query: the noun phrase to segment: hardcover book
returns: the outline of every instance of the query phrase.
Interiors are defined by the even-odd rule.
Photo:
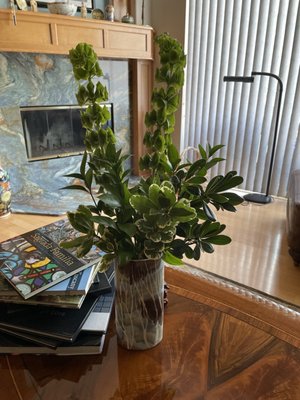
[[[26,306],[27,305],[39,305],[53,307],[71,308],[76,309],[80,308],[86,296],[87,295],[70,295],[66,296],[60,295],[52,296],[41,296],[37,295],[28,299],[25,299],[21,296],[13,289],[10,289],[15,293],[10,296],[4,296],[0,295],[0,303],[19,304]]]
[[[99,295],[93,294],[88,294],[85,299],[80,309],[71,309],[52,307],[20,305],[0,303],[0,328],[11,330],[19,332],[31,333],[34,335],[47,337],[58,340],[71,342],[75,340],[83,325],[92,310],[94,305],[97,301]]]
[[[69,278],[62,281],[50,287],[44,291],[40,293],[41,296],[46,295],[44,296],[55,295],[78,295],[87,294],[90,287],[97,272],[98,262],[93,265],[74,275]]]
[[[7,303],[29,305],[52,306],[56,307],[71,308],[80,308],[87,294],[73,295],[44,295],[49,291],[47,290],[35,296],[28,299],[25,299],[16,292],[6,281],[1,275],[0,278],[0,287],[3,289],[0,292],[0,303]],[[102,293],[111,292],[111,285],[106,273],[96,273],[93,281],[89,289],[89,293],[95,292]]]
[[[0,332],[0,353],[7,354],[43,354],[66,355],[80,355],[99,354],[102,352],[105,339],[105,334],[97,332],[97,334],[93,333],[81,332],[73,343],[61,343],[55,347],[49,347],[39,344],[35,344],[29,341],[19,338],[14,337],[6,333]]]
[[[75,296],[86,295],[96,276],[97,272],[98,262],[97,263],[74,275],[68,278],[41,292],[35,296],[40,299],[43,297],[48,298],[52,296],[54,297],[59,296]],[[7,298],[17,298],[20,296],[14,288],[10,285],[8,281],[4,276],[0,274],[0,298],[9,297]]]
[[[75,250],[67,250],[60,247],[59,242],[66,240],[73,239],[78,236],[78,232],[75,231],[67,219],[63,219],[0,243],[0,272],[15,289],[26,299],[35,295],[96,263],[101,259],[101,252],[95,247],[85,256],[79,259],[76,255]]]

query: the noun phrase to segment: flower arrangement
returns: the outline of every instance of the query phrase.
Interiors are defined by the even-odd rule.
[[[208,144],[205,148],[199,144],[197,161],[192,162],[183,160],[172,141],[175,124],[175,113],[180,103],[180,94],[184,81],[184,70],[186,58],[179,42],[167,34],[162,34],[155,39],[159,47],[160,65],[156,72],[155,79],[157,84],[153,91],[150,111],[146,114],[144,142],[147,152],[140,160],[139,165],[143,175],[135,185],[130,184],[130,171],[123,166],[130,155],[123,154],[117,145],[115,134],[107,124],[110,114],[104,103],[108,98],[107,90],[100,81],[102,73],[97,56],[91,46],[82,42],[70,51],[70,58],[78,85],[77,100],[82,107],[81,116],[83,126],[86,130],[85,139],[86,150],[82,158],[80,170],[67,176],[78,179],[82,184],[66,186],[69,189],[82,190],[90,194],[91,202],[89,206],[80,205],[76,211],[67,213],[72,226],[83,234],[73,241],[64,243],[64,247],[77,247],[78,255],[85,255],[94,244],[106,253],[102,260],[102,271],[115,259],[119,265],[124,265],[130,260],[153,259],[161,259],[170,264],[181,264],[183,257],[198,260],[203,252],[212,253],[215,245],[224,245],[230,243],[231,239],[223,233],[225,225],[217,221],[213,209],[234,212],[243,199],[229,190],[241,184],[243,180],[235,171],[230,171],[224,176],[218,175],[208,180],[207,176],[209,169],[224,160],[216,155],[223,145],[212,146]]]

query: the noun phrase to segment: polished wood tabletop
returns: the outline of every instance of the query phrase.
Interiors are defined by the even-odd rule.
[[[170,286],[164,320],[164,337],[161,343],[153,349],[142,351],[128,351],[118,346],[112,317],[103,353],[99,355],[79,356],[15,355],[0,355],[0,400],[70,400],[110,400],[203,399],[213,400],[226,399],[244,400],[253,399],[300,400],[300,349],[299,318],[296,310],[284,310],[282,305],[280,317],[275,315],[281,307],[274,307],[269,301],[253,300],[252,305],[263,303],[261,314],[268,313],[264,308],[272,307],[276,323],[265,322],[265,318],[250,315],[244,303],[252,299],[236,291],[230,292],[230,288],[225,285],[219,287],[219,296],[209,289],[212,284],[189,272],[167,267],[164,275]],[[209,288],[202,294],[201,286],[205,284]],[[242,305],[241,311],[236,296],[240,297]]]
[[[170,287],[164,321],[164,339],[156,348],[145,351],[127,351],[117,345],[113,316],[102,355],[76,356],[15,355],[0,355],[0,400],[137,400],[179,399],[232,400],[300,400],[300,308],[246,286],[194,266],[186,266],[179,268],[165,267],[165,278]],[[51,222],[62,217],[31,216],[14,214],[0,221],[0,241]]]

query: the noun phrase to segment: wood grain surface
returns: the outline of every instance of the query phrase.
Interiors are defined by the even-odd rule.
[[[63,357],[30,355],[16,356],[1,356],[0,400],[26,400],[41,399],[46,400],[83,399],[119,400],[194,399],[206,399],[213,400],[226,399],[243,400],[256,399],[296,400],[300,399],[300,350],[266,331],[221,311],[216,308],[174,293],[171,291],[165,315],[164,338],[161,344],[150,350],[144,351],[128,351],[118,347],[113,323],[111,323],[103,354],[98,356],[85,356]]]
[[[98,356],[73,356],[61,357],[40,355],[0,355],[0,400],[7,400],[157,400],[161,399],[208,400],[300,400],[300,319],[299,308],[248,286],[195,267],[186,267],[181,270],[177,268],[166,268],[165,277],[170,287],[169,302],[165,313],[163,341],[153,349],[145,351],[126,351],[118,346],[112,318],[103,354]],[[25,215],[13,215],[0,221],[0,241],[58,219],[53,217]],[[279,262],[288,258],[280,256],[269,272],[263,269],[271,277],[271,283],[275,276],[274,269]],[[257,240],[250,236],[249,245]],[[289,267],[285,265],[284,269],[287,276]],[[228,258],[223,252],[223,262]]]

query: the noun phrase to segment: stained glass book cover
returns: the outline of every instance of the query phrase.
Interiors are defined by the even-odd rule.
[[[60,282],[86,268],[101,259],[101,254],[97,248],[92,249],[87,255],[82,258],[76,257],[75,250],[68,250],[61,248],[59,244],[61,241],[74,238],[78,234],[69,223],[67,219],[63,219],[0,243],[0,272],[7,280],[18,292],[25,299],[29,298]]]

